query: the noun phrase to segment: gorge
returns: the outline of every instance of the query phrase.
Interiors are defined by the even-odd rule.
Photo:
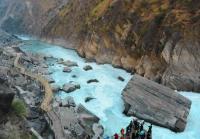
[[[39,138],[73,139],[78,138],[109,138],[127,126],[134,117],[145,120],[145,132],[151,123],[153,124],[152,139],[187,139],[199,139],[199,116],[200,96],[197,92],[200,92],[200,20],[200,5],[198,0],[124,0],[0,0],[0,76],[0,81],[5,82],[0,87],[16,95],[12,98],[4,91],[0,91],[0,97],[3,101],[0,105],[0,109],[6,103],[7,112],[0,112],[0,138],[8,138],[10,129],[16,130],[16,138],[23,138],[28,139],[33,135]],[[26,111],[21,118],[18,113],[16,102]],[[6,96],[13,102],[6,102]],[[24,123],[28,123],[26,127]]]

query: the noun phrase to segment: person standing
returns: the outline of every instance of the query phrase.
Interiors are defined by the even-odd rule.
[[[114,135],[114,139],[119,139],[119,136],[116,132]]]

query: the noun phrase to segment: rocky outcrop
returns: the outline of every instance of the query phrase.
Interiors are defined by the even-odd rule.
[[[118,75],[118,80],[122,81],[123,83],[125,80],[123,77],[119,76]]]
[[[97,83],[100,82],[96,79],[91,79],[87,81],[87,84],[93,83]]]
[[[76,89],[80,89],[80,85],[74,82],[69,82],[71,83],[64,84],[62,88],[62,90],[66,92],[67,93],[69,93],[75,91]]]
[[[56,93],[59,91],[60,91],[61,87],[59,85],[55,84],[51,84],[52,90],[55,94]]]
[[[7,80],[5,76],[1,75],[0,76],[0,111],[4,112],[8,112],[9,111],[13,100],[15,95],[15,91],[14,93],[13,90],[11,90],[6,80]]]
[[[10,46],[14,46],[20,43],[22,41],[16,37],[17,36],[11,35],[1,29],[0,30],[0,47]]]
[[[62,64],[68,67],[72,67],[77,66],[79,65],[77,63],[73,61],[68,60],[66,61],[60,61],[59,64]]]
[[[186,40],[181,40],[176,44],[175,45],[171,39],[166,45],[162,53],[163,58],[164,58],[168,65],[168,67],[165,71],[162,77],[162,84],[163,84],[175,90],[182,90],[198,92],[200,91],[200,42],[196,40],[190,40],[192,41]]]
[[[0,2],[1,7],[0,16],[0,27],[9,32],[15,33],[20,33],[25,34],[29,33],[31,34],[35,34],[39,35],[42,30],[43,27],[48,24],[51,19],[58,13],[60,8],[68,2],[68,0],[49,0],[48,3],[44,1],[36,0],[27,0],[29,1],[23,0],[15,0],[17,1],[9,0],[1,0]]]
[[[69,73],[73,70],[72,69],[68,67],[64,67],[63,72],[65,72]]]
[[[94,69],[91,67],[93,66],[87,65],[82,68],[86,71],[88,71]]]
[[[68,105],[67,107],[65,106],[60,107],[58,106],[53,108],[53,110],[47,113],[47,120],[48,120],[51,127],[55,134],[55,138],[58,139],[80,139],[89,137],[90,138],[95,137],[97,138],[102,136],[103,130],[102,126],[98,124],[99,120],[99,118],[86,109],[84,106],[80,105],[79,104],[76,108],[75,106],[77,105]],[[74,98],[69,98],[72,99]]]
[[[47,5],[46,1],[25,0],[2,0],[2,13],[0,16],[0,21],[3,28],[8,31],[16,33],[22,32],[36,34],[42,39],[52,43],[57,43],[67,47],[72,47],[76,49],[80,55],[91,61],[95,61],[99,63],[110,63],[116,67],[121,67],[125,69],[136,73],[149,79],[168,86],[174,89],[175,88],[179,89],[184,86],[179,85],[184,80],[186,80],[187,84],[182,90],[195,90],[199,91],[198,87],[192,87],[190,85],[196,86],[196,79],[190,75],[186,75],[182,70],[169,66],[167,59],[161,55],[166,46],[172,39],[173,45],[180,45],[180,40],[183,39],[192,47],[197,44],[189,43],[194,40],[199,40],[200,30],[199,24],[200,24],[199,12],[200,4],[197,0],[178,1],[166,0],[162,1],[156,0],[152,1],[130,0],[126,1],[116,0],[89,0],[85,1],[75,0],[50,0]],[[177,75],[179,73],[184,76],[180,79],[176,78],[179,83],[169,83],[173,74]],[[189,70],[190,74],[196,74],[193,70]],[[22,17],[22,12],[25,13]],[[21,7],[19,9],[15,7]]]
[[[181,95],[167,87],[165,87],[152,81],[145,79],[145,78],[138,75],[134,75],[124,90],[122,95],[125,103],[125,113],[128,115],[137,117],[145,120],[151,123],[164,127],[168,128],[174,131],[179,132],[184,131],[185,127],[187,123],[187,116],[188,116],[191,104],[191,101],[187,99]]]
[[[86,103],[90,102],[92,100],[96,98],[93,97],[86,97],[85,100]]]

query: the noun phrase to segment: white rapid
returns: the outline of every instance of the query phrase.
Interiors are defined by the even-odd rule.
[[[55,80],[57,84],[61,86],[65,83],[67,83],[71,81],[75,81],[81,85],[81,89],[74,92],[68,94],[61,91],[57,96],[64,98],[68,96],[73,96],[76,102],[82,104],[89,110],[95,114],[101,119],[100,122],[105,128],[105,135],[112,136],[115,132],[119,132],[121,128],[125,128],[128,124],[132,118],[126,116],[122,114],[123,110],[123,102],[121,98],[121,93],[123,89],[131,78],[132,76],[131,74],[121,69],[114,68],[110,65],[106,64],[102,65],[99,65],[95,63],[86,63],[84,59],[78,56],[76,52],[73,50],[66,49],[58,46],[52,45],[38,41],[31,40],[27,41],[27,37],[22,37],[26,39],[25,44],[21,48],[25,51],[36,53],[40,53],[50,55],[57,58],[62,58],[65,60],[70,60],[78,63],[79,66],[72,68],[72,73],[66,73],[62,72],[64,66],[54,62],[54,66],[50,66],[49,70],[53,72],[52,76]],[[200,94],[191,93],[187,92],[181,92],[183,95],[192,100],[192,106],[187,125],[185,132],[181,133],[175,133],[169,130],[159,127],[153,126],[153,139],[200,139],[200,114]],[[91,65],[94,69],[90,71],[84,71],[83,68],[86,65]],[[98,79],[100,83],[95,83],[87,84],[88,79]],[[92,97],[96,98],[87,103],[84,101],[86,97]],[[118,76],[122,76],[125,80],[125,82],[122,82],[117,79]],[[78,78],[72,78],[72,75],[76,75]]]

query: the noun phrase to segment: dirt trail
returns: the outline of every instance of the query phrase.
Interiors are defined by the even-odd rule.
[[[19,60],[21,56],[21,53],[17,53],[17,54],[16,58],[14,62],[14,66],[19,69],[20,69],[21,74],[28,76],[40,82],[44,88],[45,90],[45,95],[42,103],[41,106],[42,109],[47,112],[51,110],[51,106],[50,104],[53,97],[53,92],[51,86],[48,81],[49,80],[47,80],[41,75],[33,74],[33,73],[26,70],[23,66],[19,64]]]

